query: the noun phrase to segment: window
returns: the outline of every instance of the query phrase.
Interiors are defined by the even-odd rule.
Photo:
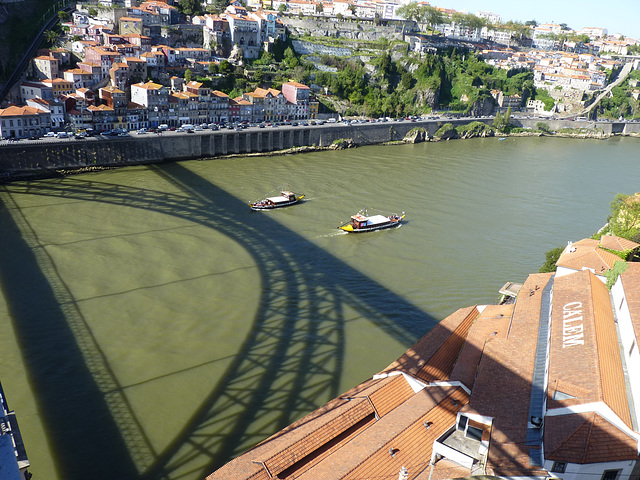
[[[566,462],[554,462],[551,471],[557,473],[564,473],[567,465]]]
[[[458,429],[464,431],[466,427],[468,418],[466,416],[462,416],[462,414],[459,419],[458,425]]]
[[[602,474],[601,480],[617,480],[621,474],[622,470],[618,469],[619,470],[608,470],[604,471],[603,476]]]
[[[475,427],[469,426],[468,425],[467,431],[465,436],[472,439],[476,440],[481,441],[483,432],[481,429]]]

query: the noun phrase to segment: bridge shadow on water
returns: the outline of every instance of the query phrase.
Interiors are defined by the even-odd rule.
[[[23,358],[61,478],[70,479],[197,479],[205,476],[237,454],[317,407],[319,398],[334,398],[339,392],[345,341],[346,309],[353,310],[402,344],[409,345],[435,325],[436,319],[398,295],[264,214],[250,214],[246,204],[178,163],[148,168],[178,189],[180,193],[168,193],[88,180],[78,177],[10,184],[3,186],[5,204],[0,212],[0,219],[6,228],[1,237],[0,280]],[[174,216],[221,232],[245,249],[256,263],[263,284],[259,306],[246,339],[220,379],[180,431],[166,433],[173,439],[163,451],[155,451],[134,411],[71,292],[17,204],[12,194],[37,195],[132,207]]]

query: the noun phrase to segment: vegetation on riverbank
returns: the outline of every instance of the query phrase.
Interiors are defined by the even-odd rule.
[[[607,220],[607,224],[590,238],[599,239],[604,235],[610,234],[636,242],[640,244],[640,192],[633,195],[617,194],[610,206],[610,214]],[[618,277],[627,267],[626,261],[632,260],[634,253],[631,249],[623,252],[608,250],[612,253],[620,257],[621,261],[615,263],[613,268],[608,272],[606,272],[607,282],[607,286],[610,288]],[[546,259],[539,271],[541,273],[552,272],[556,272],[556,264],[565,247],[559,247],[547,251],[545,255]]]

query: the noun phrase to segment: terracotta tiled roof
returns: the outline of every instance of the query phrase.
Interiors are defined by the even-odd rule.
[[[579,270],[586,268],[592,269],[597,274],[601,274],[614,266],[615,262],[621,260],[618,256],[599,247],[597,240],[589,239],[585,239],[568,246],[556,262],[556,266]]]
[[[399,434],[390,439],[371,454],[359,465],[341,478],[355,480],[376,478],[395,478],[402,465],[411,465],[416,472],[426,469],[429,464],[434,441],[455,424],[456,416],[461,407],[468,402],[468,397],[462,389],[456,389],[448,396],[413,422]],[[423,390],[415,397],[426,396],[427,392]],[[431,427],[427,429],[424,423],[430,423]]]
[[[626,434],[596,413],[590,411],[589,413],[547,417],[545,424],[545,437],[546,455],[548,459],[580,464],[632,460],[637,460],[637,441]]]
[[[640,340],[640,263],[629,263],[627,270],[620,275],[620,278],[624,287],[626,301],[630,314],[636,338],[636,340]]]
[[[309,89],[309,87],[301,83],[293,81],[289,82],[286,82],[285,85],[291,85],[299,89]]]
[[[429,463],[433,441],[454,425],[457,411],[468,402],[468,395],[461,388],[432,386],[415,393],[402,374],[367,380],[263,442],[210,475],[207,480],[266,479],[269,475],[284,479],[368,478],[366,472],[397,472],[404,463],[426,467]],[[430,427],[425,428],[425,422],[431,422]],[[388,451],[393,445],[393,457]]]
[[[384,371],[402,371],[426,381],[442,380],[449,375],[462,346],[467,333],[472,323],[480,314],[476,307],[468,307],[458,310],[446,318],[437,325],[396,361],[387,367]]]
[[[640,247],[640,244],[627,239],[612,235],[603,235],[600,240],[600,246],[607,249],[612,250],[623,252],[623,251],[632,250]]]
[[[93,111],[114,111],[114,109],[106,105],[102,105],[98,106],[91,105],[87,107],[88,110]]]
[[[134,86],[145,89],[150,90],[148,89],[152,89],[154,90],[162,88],[162,85],[154,83],[150,81],[146,83],[141,83],[133,85]]]
[[[461,382],[470,389],[472,390],[476,376],[479,363],[486,344],[493,340],[506,338],[507,333],[510,325],[514,309],[514,304],[507,305],[497,305],[487,306],[472,325],[452,372],[450,378]]]
[[[390,412],[413,395],[414,392],[409,384],[402,375],[396,375],[385,388],[381,388],[371,394],[369,397],[378,416],[383,416]]]
[[[457,478],[469,477],[469,469],[462,467],[455,463],[444,458],[435,462],[433,469],[428,469],[424,470],[416,477],[410,476],[410,478],[414,478],[414,480],[447,480]]]
[[[584,396],[573,398],[549,400],[548,409],[594,402],[605,402],[631,429],[631,420],[615,323],[608,290],[604,284],[589,271],[582,271],[556,278],[554,284],[549,356],[549,390],[554,391],[558,380],[572,389],[573,394],[583,392]]]
[[[497,472],[505,472],[508,466],[509,473],[530,475],[540,471],[537,467],[529,465],[529,448],[526,444],[527,423],[529,419],[529,408],[542,301],[542,293],[553,274],[533,274],[528,277],[519,293],[506,338],[497,338],[485,344],[469,406],[464,410],[494,417],[487,463],[487,467]]]
[[[48,113],[44,111],[34,107],[24,106],[19,107],[17,106],[11,106],[5,109],[0,109],[0,116],[15,116],[32,115]]]
[[[329,422],[325,423],[315,430],[312,434],[297,441],[271,456],[261,461],[272,475],[278,475],[297,462],[303,459],[310,454],[325,445],[338,436],[374,413],[371,403],[363,399],[358,399],[351,404],[347,410],[340,415],[333,418]]]

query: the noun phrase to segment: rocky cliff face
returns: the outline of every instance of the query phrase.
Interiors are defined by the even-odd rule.
[[[440,88],[434,90],[436,91],[430,89],[418,90],[416,94],[415,102],[416,106],[421,107],[428,105],[432,108],[436,107],[439,101]]]
[[[316,20],[302,19],[295,17],[283,16],[282,21],[293,35],[304,36],[344,38],[352,40],[373,41],[377,41],[384,38],[390,40],[398,39],[402,41],[402,32],[395,27],[375,26],[373,22],[363,21],[359,22],[349,21],[337,21],[334,19],[329,19],[325,20],[321,19]]]
[[[469,112],[470,116],[478,116],[491,115],[494,110],[495,106],[495,102],[493,98],[486,98],[482,100],[474,103],[471,108]]]

